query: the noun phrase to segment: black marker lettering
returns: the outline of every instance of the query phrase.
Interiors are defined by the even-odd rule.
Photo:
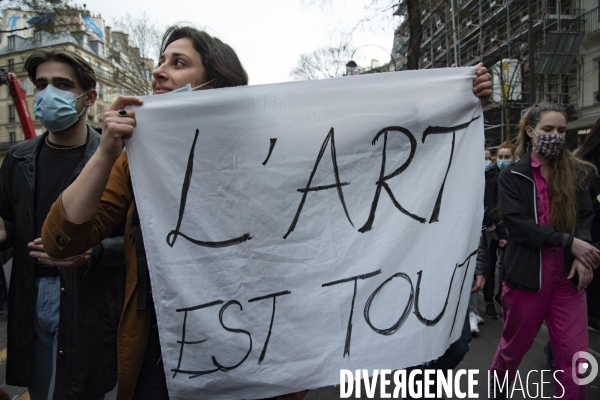
[[[452,161],[455,144],[456,131],[460,130],[465,129],[475,120],[480,117],[475,117],[469,122],[452,127],[434,127],[430,126],[424,131],[422,139],[423,145],[427,136],[431,134],[443,134],[452,132],[453,134],[451,150],[448,164],[447,169],[436,200],[429,222],[430,223],[439,221],[439,214],[441,206],[441,202],[444,188],[445,184]]]
[[[188,308],[176,309],[176,312],[184,312],[184,319],[182,331],[182,337],[181,341],[176,342],[181,344],[179,357],[177,367],[170,370],[174,372],[173,377],[174,379],[178,373],[191,374],[198,376],[211,373],[218,371],[218,369],[209,370],[201,371],[180,370],[182,360],[184,345],[199,344],[205,342],[205,340],[193,341],[186,341],[185,338],[186,334],[186,330],[187,316],[188,312],[210,307],[223,303],[222,299],[212,302],[191,307]]]
[[[454,126],[450,127],[430,126],[424,131],[422,139],[422,143],[425,143],[425,138],[431,134],[439,134],[452,133],[461,130],[465,129],[474,121],[480,118],[479,116],[474,118],[468,122]]]
[[[458,294],[462,293],[464,286],[470,263],[470,259],[476,254],[478,250],[475,250],[468,256],[466,260],[462,263],[458,265],[458,268],[461,268],[465,263],[467,264],[463,278],[460,291]],[[459,295],[459,297],[457,304],[455,313],[450,331],[449,336],[450,337],[453,331],[453,330],[458,312],[459,309],[461,296]]]
[[[440,321],[444,314],[447,306],[453,281],[456,271],[460,267],[457,263],[453,272],[451,280],[449,284],[447,295],[444,305],[441,311],[438,316],[433,319],[428,319],[423,317],[419,309],[420,286],[422,277],[422,271],[417,272],[418,278],[416,291],[415,302],[415,307],[414,312],[417,317],[424,325],[429,326],[434,326]]]
[[[456,131],[455,133],[454,131],[452,139],[452,143],[450,155],[446,172],[437,197],[429,222],[430,223],[439,221],[439,214],[441,206],[441,202],[444,188],[445,184],[452,161],[455,144]]]
[[[382,335],[391,335],[397,331],[401,327],[408,317],[413,304],[414,294],[414,290],[412,282],[409,276],[404,273],[396,273],[381,284],[371,295],[366,302],[364,310],[364,316],[365,320],[372,330]],[[370,310],[372,302],[376,296],[384,286],[396,277],[401,277],[405,279],[409,282],[411,290],[410,293],[409,300],[402,314],[396,323],[389,328],[383,329],[376,328],[370,321]]]
[[[409,212],[400,205],[393,194],[386,181],[398,175],[408,168],[415,154],[417,144],[416,140],[410,131],[406,128],[395,126],[391,126],[380,130],[375,136],[372,142],[374,146],[380,136],[384,135],[381,168],[379,179],[376,183],[377,185],[369,216],[367,222],[358,231],[362,233],[369,232],[372,228],[379,199],[382,187],[384,187],[390,198],[397,209],[404,214],[422,223],[426,221],[425,219]],[[391,173],[386,176],[386,152],[388,132],[401,132],[409,139],[411,147],[410,154],[407,160],[401,166]]]
[[[277,139],[278,138],[271,138],[270,141],[270,146],[268,154],[266,158],[263,162],[262,165],[266,165],[271,155],[276,143]]]
[[[196,129],[195,135],[188,159],[188,163],[182,189],[180,204],[178,221],[175,229],[169,232],[166,239],[169,246],[173,247],[178,236],[180,235],[189,241],[199,246],[215,248],[225,247],[239,244],[251,239],[249,232],[243,235],[229,240],[212,242],[196,240],[182,233],[180,230],[183,217],[189,189],[191,182],[193,171],[193,165],[194,153],[200,130]]]
[[[324,190],[333,188],[337,188],[338,194],[347,218],[351,225],[354,226],[348,213],[344,198],[342,187],[351,184],[348,182],[340,182],[339,172],[338,170],[336,152],[334,134],[334,128],[332,127],[329,132],[324,141],[319,152],[317,159],[309,178],[306,188],[297,190],[303,194],[298,209],[292,222],[287,232],[283,237],[285,240],[295,228],[298,221],[307,196],[308,192]],[[334,184],[315,187],[311,187],[312,181],[316,172],[317,168],[329,142],[331,142],[330,147],[334,173],[336,183]]]
[[[381,269],[373,272],[366,274],[356,276],[326,283],[321,285],[322,287],[333,286],[338,284],[347,282],[354,281],[354,292],[351,305],[351,309],[348,324],[345,344],[343,357],[350,354],[350,347],[352,328],[352,319],[355,300],[357,292],[357,280],[359,279],[363,280],[377,275],[381,273]]]
[[[275,293],[268,295],[254,298],[247,301],[252,302],[263,300],[271,297],[273,301],[272,306],[272,312],[269,329],[268,334],[259,358],[258,363],[259,365],[263,361],[266,354],[268,344],[271,336],[274,319],[275,314],[276,302],[276,297],[279,296],[291,294],[291,291],[284,291]]]
[[[240,308],[240,310],[243,310],[242,306],[239,302],[235,300],[231,300],[222,307],[219,314],[219,320],[222,327],[226,330],[230,332],[247,334],[250,342],[249,344],[249,348],[246,354],[240,362],[232,366],[223,366],[217,361],[215,356],[211,357],[214,365],[221,371],[226,372],[235,369],[241,365],[245,361],[249,355],[252,349],[252,338],[249,332],[245,330],[241,329],[236,329],[230,328],[225,326],[223,322],[223,315],[226,309],[230,306],[234,304],[238,305]]]

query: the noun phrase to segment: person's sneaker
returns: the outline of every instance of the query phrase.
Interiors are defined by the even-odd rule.
[[[476,316],[476,313],[472,312],[470,312],[469,315],[469,321],[470,325],[471,333],[475,335],[479,333],[478,324]]]
[[[484,319],[477,313],[475,313],[476,319],[478,324],[482,324],[484,321]]]
[[[486,316],[491,319],[496,319],[498,318],[498,314],[493,303],[490,303],[486,305]]]

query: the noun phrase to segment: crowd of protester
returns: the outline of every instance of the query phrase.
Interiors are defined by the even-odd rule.
[[[566,114],[562,105],[542,102],[528,109],[521,119],[515,144],[506,141],[497,147],[495,164],[490,149],[485,149],[485,213],[482,240],[489,244],[489,267],[484,290],[485,314],[490,319],[499,318],[493,300],[502,307],[503,325],[502,336],[490,369],[491,373],[501,376],[508,375],[509,382],[513,381],[523,357],[531,347],[543,323],[548,327],[550,340],[545,347],[548,367],[556,371],[556,396],[565,399],[586,399],[587,387],[574,382],[573,376],[578,375],[581,370],[578,366],[584,359],[572,363],[575,353],[588,351],[588,328],[598,329],[600,286],[593,278],[600,263],[600,209],[598,168],[600,164],[600,120],[591,130],[583,144],[573,153],[566,146]],[[483,319],[477,315],[477,298],[470,310],[471,332],[478,333]],[[492,392],[492,399],[506,399],[510,389],[505,387]]]
[[[169,399],[140,226],[131,185],[127,154],[123,151],[125,140],[132,137],[136,123],[135,111],[124,107],[143,104],[137,97],[120,96],[104,115],[102,136],[85,124],[88,108],[97,100],[95,70],[77,54],[61,48],[35,50],[24,65],[37,90],[34,112],[48,131],[35,139],[11,148],[0,170],[0,251],[12,249],[14,260],[8,295],[0,286],[0,301],[8,297],[7,384],[28,387],[32,400],[71,399],[101,399],[118,383],[118,399]],[[543,103],[530,108],[522,117],[516,143],[504,142],[493,151],[485,148],[484,220],[471,298],[461,337],[445,354],[425,367],[447,370],[455,368],[466,354],[471,335],[479,332],[478,292],[483,290],[486,318],[499,319],[497,304],[502,307],[504,330],[490,370],[513,377],[544,321],[548,326],[551,341],[547,348],[556,368],[565,371],[557,377],[567,390],[565,399],[585,399],[586,387],[573,385],[571,358],[575,352],[587,350],[588,324],[597,328],[600,320],[600,281],[592,279],[600,262],[600,251],[591,244],[600,242],[600,127],[598,122],[575,155],[565,147],[566,115],[560,105]],[[249,79],[233,48],[204,32],[190,27],[170,27],[164,35],[158,67],[153,72],[152,86],[154,94],[247,85]],[[491,93],[490,75],[481,65],[473,82],[473,93],[484,101]],[[281,399],[303,399],[306,391],[277,397]],[[506,397],[506,387],[494,397],[500,399]]]

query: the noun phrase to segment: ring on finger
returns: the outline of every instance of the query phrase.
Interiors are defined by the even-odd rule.
[[[127,113],[126,110],[122,109],[118,111],[119,115],[122,116],[126,116]]]

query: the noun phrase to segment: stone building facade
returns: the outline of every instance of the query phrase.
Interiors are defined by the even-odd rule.
[[[105,25],[101,17],[90,15],[81,17],[81,30],[53,33],[42,31],[33,31],[27,24],[28,17],[18,10],[4,10],[0,24],[7,33],[2,34],[0,42],[0,69],[16,74],[27,97],[27,103],[38,135],[43,132],[43,127],[33,114],[33,106],[35,102],[35,89],[24,69],[24,62],[31,51],[38,48],[53,47],[63,47],[80,55],[94,67],[97,77],[97,86],[98,98],[95,104],[88,109],[87,122],[98,131],[102,128],[102,120],[104,112],[119,95],[146,95],[151,93],[151,74],[154,67],[154,60],[141,57],[138,49],[129,45],[128,34],[112,30]],[[14,144],[24,140],[23,130],[6,85],[1,85],[0,90],[0,160],[3,160],[7,150]]]

